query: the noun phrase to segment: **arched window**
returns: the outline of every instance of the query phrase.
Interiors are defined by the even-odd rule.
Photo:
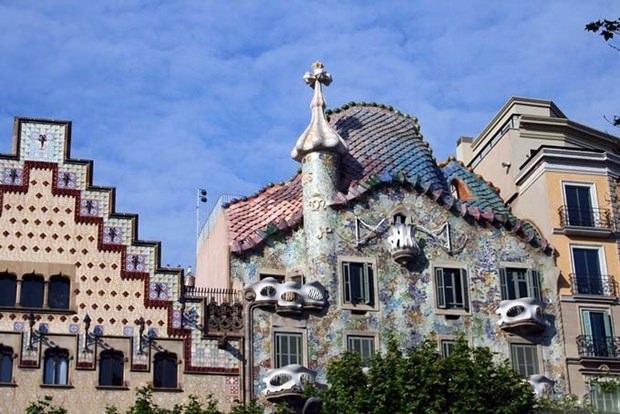
[[[21,283],[21,288],[20,303],[22,307],[40,308],[43,306],[44,286],[44,281],[42,276],[34,274],[23,275]]]
[[[14,306],[16,299],[16,276],[7,272],[2,272],[0,275],[0,306]]]
[[[12,348],[5,346],[0,346],[0,383],[12,383],[13,356],[13,352]]]
[[[159,352],[154,355],[153,386],[156,388],[177,388],[177,358],[176,354],[168,352]]]
[[[111,350],[106,350],[100,353],[99,374],[99,385],[104,386],[123,386],[124,364],[124,356],[121,351]]]
[[[56,348],[48,348],[44,355],[44,364],[43,383],[53,385],[68,385],[68,379],[69,352],[66,349]]]
[[[69,309],[70,293],[70,282],[68,277],[61,275],[54,275],[50,277],[48,288],[48,305],[50,308],[61,309]]]

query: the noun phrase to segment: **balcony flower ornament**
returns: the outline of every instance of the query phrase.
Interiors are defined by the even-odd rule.
[[[511,300],[505,300],[501,301],[496,312],[501,318],[497,323],[502,329],[510,331],[522,329],[531,332],[538,332],[543,331],[549,323],[544,319],[542,307],[540,301],[534,298],[527,297]]]
[[[410,224],[396,223],[391,226],[388,241],[390,245],[390,249],[392,256],[398,263],[405,264],[413,260],[419,251],[418,244],[415,237],[416,235],[416,227]]]

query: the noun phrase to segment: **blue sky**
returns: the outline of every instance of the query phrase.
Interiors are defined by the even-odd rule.
[[[510,95],[550,98],[572,119],[619,135],[602,117],[620,113],[620,55],[582,27],[591,19],[620,17],[619,1],[479,1],[335,2],[289,1],[283,2],[131,1],[0,1],[0,151],[9,152],[13,116],[20,115],[73,120],[73,157],[95,159],[95,183],[117,187],[117,210],[140,213],[140,238],[163,241],[163,263],[189,265],[195,260],[194,189],[205,186],[214,200],[220,193],[249,194],[268,182],[286,180],[298,167],[288,154],[308,122],[311,91],[300,78],[311,62],[320,58],[335,78],[326,92],[330,108],[352,100],[382,102],[419,117],[423,133],[441,160],[454,152],[455,140],[462,135],[476,135]]]

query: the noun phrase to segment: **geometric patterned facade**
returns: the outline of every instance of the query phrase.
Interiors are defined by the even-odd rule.
[[[112,403],[123,409],[134,398],[132,389],[152,381],[152,356],[157,349],[177,354],[179,383],[177,391],[199,395],[215,393],[224,406],[239,398],[240,340],[228,339],[224,345],[203,333],[205,300],[199,297],[184,297],[183,270],[161,268],[160,263],[160,243],[138,240],[138,215],[115,212],[113,188],[100,187],[92,185],[92,162],[69,159],[71,126],[69,122],[15,119],[13,154],[0,156],[0,271],[17,278],[17,298],[15,306],[0,307],[0,344],[14,351],[13,381],[0,388],[0,412],[21,411],[36,396],[51,395],[73,413],[85,401],[98,413]],[[69,309],[51,309],[47,303],[35,309],[25,309],[18,305],[23,276],[31,273],[44,276],[46,294],[50,276],[61,272],[70,280]],[[123,388],[105,389],[97,386],[97,364],[99,352],[106,349],[121,350],[125,356]],[[62,387],[42,385],[42,356],[47,348],[65,348],[70,354],[68,384]],[[156,400],[164,406],[183,400],[184,395],[156,393]],[[84,321],[87,315],[91,321],[88,326]],[[80,389],[69,393],[64,388]]]

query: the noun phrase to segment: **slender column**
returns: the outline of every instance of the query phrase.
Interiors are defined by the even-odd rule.
[[[49,282],[48,280],[44,280],[43,297],[43,308],[47,308],[48,306],[48,296],[49,286]]]
[[[15,301],[15,305],[19,307],[20,305],[21,307],[21,287],[22,281],[21,279],[17,279],[16,282]]]

